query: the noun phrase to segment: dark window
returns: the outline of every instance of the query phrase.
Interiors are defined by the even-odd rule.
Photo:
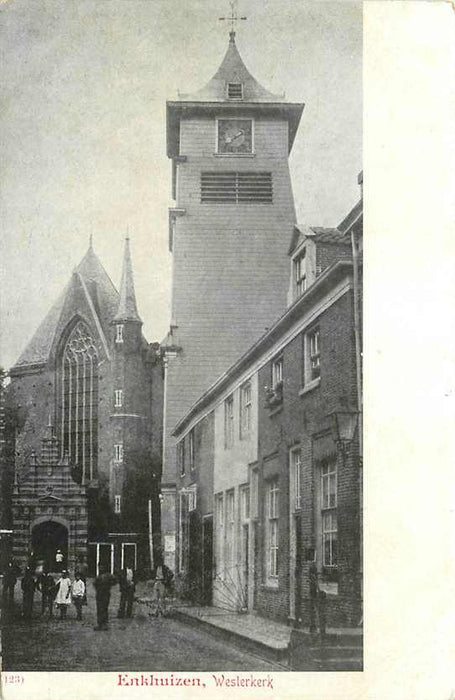
[[[272,203],[273,196],[272,181],[272,174],[269,172],[201,172],[201,202],[206,203],[231,203],[235,204],[248,203]]]
[[[181,476],[185,475],[185,450],[184,439],[182,439],[177,445],[177,461]]]

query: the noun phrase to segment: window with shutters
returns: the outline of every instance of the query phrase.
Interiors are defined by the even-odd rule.
[[[236,172],[206,171],[201,173],[201,203],[257,204],[272,203],[273,199],[272,176],[271,172]]]
[[[229,100],[230,99],[237,99],[239,100],[243,98],[243,87],[242,83],[228,83],[227,90]]]

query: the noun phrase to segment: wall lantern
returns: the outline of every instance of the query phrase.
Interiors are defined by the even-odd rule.
[[[336,437],[336,442],[344,456],[352,444],[357,430],[359,419],[359,412],[340,411],[329,414],[334,426]]]

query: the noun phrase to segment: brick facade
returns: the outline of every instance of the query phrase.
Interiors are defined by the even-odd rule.
[[[11,381],[7,400],[11,413],[15,415],[16,452],[14,464],[15,480],[12,498],[13,555],[23,565],[33,552],[35,557],[49,559],[58,542],[65,551],[66,563],[72,567],[84,556],[93,574],[101,560],[114,569],[119,569],[127,556],[141,570],[150,567],[148,502],[151,498],[157,514],[162,434],[162,376],[158,345],[148,345],[141,332],[142,323],[136,313],[129,246],[127,241],[120,294],[116,291],[91,247],[72,277],[70,283],[10,372]],[[80,354],[73,367],[66,358]],[[121,343],[118,335],[121,325]]]

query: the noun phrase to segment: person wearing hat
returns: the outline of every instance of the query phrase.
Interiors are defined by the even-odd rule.
[[[61,577],[57,583],[57,594],[55,600],[56,606],[60,612],[60,620],[66,619],[66,616],[68,607],[71,603],[71,582],[68,571],[64,570]]]

